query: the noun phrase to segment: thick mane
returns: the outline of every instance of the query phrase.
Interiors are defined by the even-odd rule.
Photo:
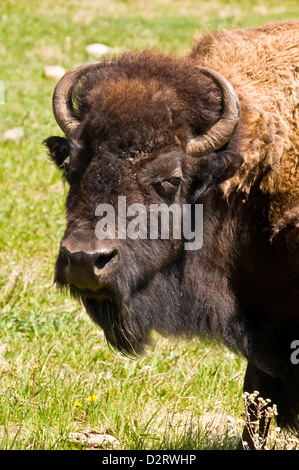
[[[260,189],[271,196],[269,216],[274,235],[284,226],[299,226],[299,140],[298,136],[299,124],[299,20],[270,23],[269,25],[248,30],[225,31],[214,34],[205,33],[195,41],[190,57],[201,65],[211,67],[225,75],[235,87],[240,99],[242,110],[242,121],[240,125],[241,138],[239,151],[246,160],[237,174],[223,185],[224,195],[229,196],[235,190],[243,192],[246,199],[256,181],[260,180]]]
[[[106,143],[111,148],[128,150],[130,146],[134,146],[141,150],[149,151],[173,143],[176,136],[183,145],[192,134],[201,135],[218,120],[221,112],[221,94],[214,82],[201,74],[192,60],[147,50],[141,53],[126,52],[107,64],[103,69],[85,75],[75,92],[75,98],[78,116],[81,121],[86,124],[83,134],[83,140],[88,141]]]

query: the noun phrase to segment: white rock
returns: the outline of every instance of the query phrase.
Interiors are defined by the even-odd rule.
[[[110,448],[116,448],[120,446],[120,442],[113,436],[107,434],[103,434],[93,431],[89,432],[73,432],[69,434],[69,438],[71,441],[79,443],[85,445],[87,449],[105,448],[109,447]]]
[[[49,65],[44,67],[44,73],[47,78],[49,78],[60,79],[66,72],[66,71],[62,66],[58,65],[52,66],[53,65]]]
[[[108,53],[112,50],[109,46],[103,45],[105,44],[94,43],[94,44],[87,45],[85,49],[88,54],[94,57],[99,58],[104,55]]]
[[[23,127],[15,127],[17,128],[12,128],[5,131],[3,135],[1,140],[7,141],[11,141],[18,142],[25,136]]]

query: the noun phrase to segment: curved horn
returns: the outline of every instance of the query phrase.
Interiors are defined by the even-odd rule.
[[[222,114],[219,120],[208,130],[206,134],[195,137],[190,139],[187,144],[187,153],[197,157],[207,153],[215,151],[225,145],[231,138],[235,130],[240,119],[240,106],[237,94],[230,82],[219,73],[211,69],[199,66],[200,71],[212,79],[220,89],[222,93]]]
[[[70,70],[60,79],[55,88],[52,101],[53,113],[58,125],[67,137],[74,137],[80,124],[80,121],[77,116],[73,107],[72,98],[73,91],[75,86],[79,80],[87,71],[93,70],[107,65],[107,63],[99,62],[90,62],[78,66]]]

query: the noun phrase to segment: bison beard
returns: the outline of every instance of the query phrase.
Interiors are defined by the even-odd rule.
[[[145,340],[144,334],[140,330],[140,325],[133,324],[132,318],[128,309],[124,304],[118,304],[109,299],[100,301],[94,299],[82,298],[82,301],[87,312],[91,319],[99,326],[103,329],[108,344],[120,352],[125,356],[135,356],[142,353]]]
[[[150,334],[149,319],[146,313],[141,317],[138,313],[135,315],[131,305],[124,299],[128,298],[127,288],[116,283],[115,291],[103,299],[87,297],[79,293],[77,289],[72,286],[68,286],[60,282],[56,269],[55,282],[56,286],[61,290],[68,290],[73,298],[83,303],[87,313],[93,322],[103,329],[108,345],[125,356],[134,357],[140,355],[144,351],[144,347],[150,343]],[[144,311],[141,304],[141,311]]]
[[[146,282],[140,282],[137,287],[129,292],[128,286],[121,291],[121,287],[118,282],[118,293],[111,294],[110,298],[101,299],[88,297],[79,294],[77,290],[70,286],[70,292],[73,297],[82,302],[89,316],[104,332],[106,340],[111,347],[126,356],[133,357],[141,355],[144,351],[145,347],[151,344],[151,336],[153,329],[164,336],[192,338],[192,337],[211,338],[217,341],[224,342],[229,348],[246,356],[252,355],[254,341],[247,330],[246,321],[240,316],[236,315],[232,318],[235,307],[233,299],[228,295],[224,295],[225,285],[222,291],[212,291],[212,284],[218,276],[214,272],[214,278],[210,277],[194,290],[187,277],[192,276],[188,262],[179,258]],[[217,285],[226,284],[219,273]]]

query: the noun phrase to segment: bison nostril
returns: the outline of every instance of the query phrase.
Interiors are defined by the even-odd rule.
[[[111,264],[116,261],[116,257],[117,253],[115,250],[111,252],[105,252],[99,253],[94,263],[94,266],[98,269],[102,269],[106,266]]]

